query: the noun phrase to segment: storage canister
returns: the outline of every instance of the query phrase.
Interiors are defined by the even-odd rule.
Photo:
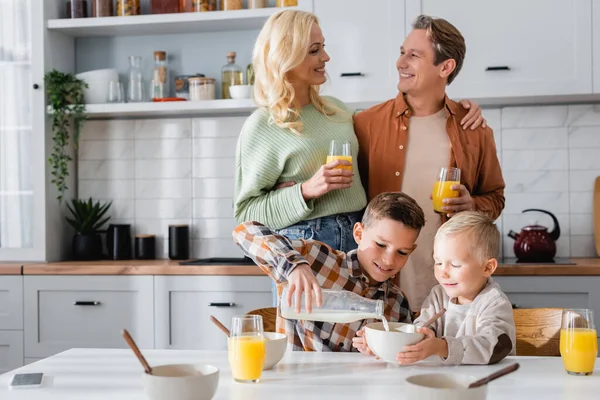
[[[211,78],[201,77],[193,77],[188,79],[190,100],[192,101],[211,100],[215,100],[215,79]]]

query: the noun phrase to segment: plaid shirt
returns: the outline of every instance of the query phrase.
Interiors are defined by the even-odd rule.
[[[278,294],[280,295],[290,273],[299,265],[306,264],[310,266],[320,286],[325,289],[344,290],[354,292],[366,298],[384,301],[384,314],[388,321],[405,321],[410,322],[411,318],[408,303],[401,291],[388,280],[375,286],[369,286],[367,277],[363,274],[358,261],[356,250],[346,253],[334,250],[326,244],[312,240],[299,240],[291,241],[285,237],[277,234],[258,222],[245,222],[234,229],[233,238],[247,256],[251,257],[261,269],[277,282]],[[297,351],[356,351],[352,346],[352,340],[358,330],[373,320],[362,320],[347,324],[283,319],[278,307],[277,314],[277,331],[288,335],[288,348]]]

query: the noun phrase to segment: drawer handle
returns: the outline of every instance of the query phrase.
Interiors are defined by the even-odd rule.
[[[510,69],[510,67],[508,66],[490,66],[486,68],[486,71],[509,71]]]
[[[512,304],[512,308],[515,309],[517,309],[521,307],[517,304]]]
[[[97,301],[76,301],[72,304],[75,306],[97,306],[101,305],[101,302]]]
[[[354,72],[352,73],[341,73],[341,77],[361,77],[366,76],[363,73],[359,72]]]
[[[212,302],[208,304],[210,305],[208,306],[215,307],[233,307],[237,304],[230,302],[218,302],[214,303]]]

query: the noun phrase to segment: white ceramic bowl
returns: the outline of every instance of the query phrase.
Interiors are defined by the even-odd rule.
[[[282,333],[264,332],[265,339],[265,361],[264,365],[263,370],[268,370],[273,368],[283,357],[285,353],[287,346],[287,335]]]
[[[229,92],[232,99],[247,99],[252,97],[253,87],[253,85],[233,85],[229,87]]]
[[[172,364],[153,367],[153,375],[144,374],[143,379],[144,388],[150,400],[210,400],[214,395],[218,386],[219,376],[219,369],[211,365],[203,364]]]
[[[83,90],[85,104],[96,104],[107,103],[108,95],[108,87],[110,81],[118,81],[119,79],[118,71],[115,69],[103,69],[99,70],[96,70],[84,72],[76,75],[77,78],[82,80],[89,86]]]
[[[369,347],[379,358],[385,361],[393,363],[397,363],[396,358],[398,353],[402,351],[405,346],[411,345],[417,343],[423,339],[424,335],[420,333],[409,333],[400,331],[404,326],[412,324],[389,322],[390,331],[386,331],[381,322],[366,324],[365,331],[366,339]]]
[[[481,386],[477,388],[468,389],[468,385],[475,380],[468,377],[453,374],[433,373],[429,374],[414,375],[406,378],[407,385],[406,390],[406,398],[422,400],[485,400],[487,396],[487,385]]]

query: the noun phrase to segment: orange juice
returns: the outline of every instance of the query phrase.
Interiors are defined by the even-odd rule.
[[[442,207],[444,206],[443,199],[448,198],[455,198],[459,196],[459,191],[450,189],[454,185],[460,185],[460,181],[436,181],[432,192],[432,196],[433,206],[434,210],[438,212],[443,213]]]
[[[263,337],[253,336],[238,336],[229,338],[228,343],[229,352],[228,353],[230,366],[232,370],[233,379],[240,381],[255,381],[260,378],[265,359],[265,346]]]
[[[352,163],[352,156],[345,156],[338,155],[334,156],[327,156],[326,164],[336,160],[343,160]],[[343,169],[352,170],[352,166],[340,166],[339,168]]]
[[[582,374],[587,374],[593,372],[596,358],[597,358],[598,348],[597,334],[595,329],[577,328],[572,329],[561,329],[560,336],[560,352],[566,370],[571,373]]]

